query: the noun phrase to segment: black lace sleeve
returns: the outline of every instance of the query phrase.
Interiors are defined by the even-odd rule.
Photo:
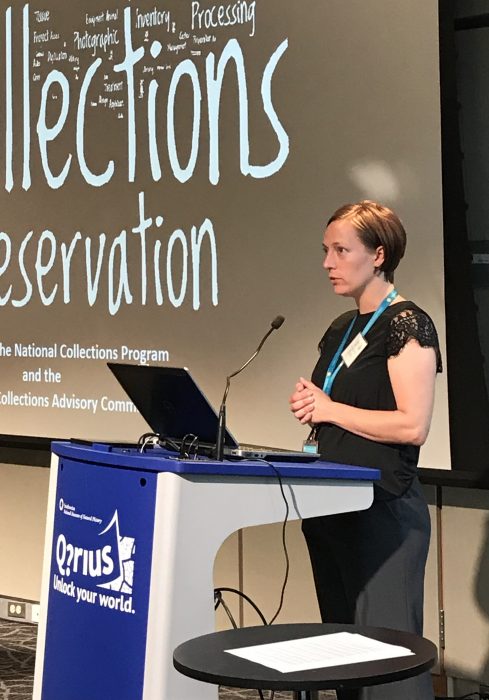
[[[437,372],[442,372],[442,362],[437,333],[433,322],[429,316],[419,309],[407,309],[394,316],[390,324],[389,331],[386,341],[386,351],[387,357],[393,357],[398,355],[410,340],[415,339],[421,347],[434,347],[436,354],[436,366]]]

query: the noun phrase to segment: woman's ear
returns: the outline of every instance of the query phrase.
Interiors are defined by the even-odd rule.
[[[383,264],[385,260],[384,247],[382,246],[378,246],[375,251],[374,266],[375,267],[377,271],[379,271]]]

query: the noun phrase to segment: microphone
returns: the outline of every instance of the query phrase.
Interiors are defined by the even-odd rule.
[[[248,360],[241,367],[226,378],[226,385],[218,416],[218,426],[214,456],[215,460],[219,461],[223,461],[223,456],[226,427],[226,402],[230,386],[230,380],[244,370],[255,358],[272,332],[280,328],[286,319],[283,316],[279,315],[271,322],[271,326],[261,341],[256,350]]]
[[[282,325],[284,323],[285,319],[283,316],[279,315],[272,321],[271,325],[271,329],[275,330],[279,329]],[[270,331],[269,331],[263,340],[262,345],[270,333]]]

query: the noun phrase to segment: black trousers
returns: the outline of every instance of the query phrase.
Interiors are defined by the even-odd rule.
[[[326,622],[348,623],[397,629],[422,635],[423,623],[424,573],[430,538],[430,521],[428,509],[417,479],[403,496],[386,501],[376,499],[369,510],[303,520],[302,528],[308,547],[322,620]],[[426,673],[412,679],[358,690],[337,690],[338,700],[434,700],[430,674]]]

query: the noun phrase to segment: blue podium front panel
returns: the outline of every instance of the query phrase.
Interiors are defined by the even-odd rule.
[[[86,464],[64,458],[59,465],[49,587],[48,612],[42,688],[42,700],[139,700],[142,696],[154,526],[154,517],[157,474],[91,465],[89,470]]]

